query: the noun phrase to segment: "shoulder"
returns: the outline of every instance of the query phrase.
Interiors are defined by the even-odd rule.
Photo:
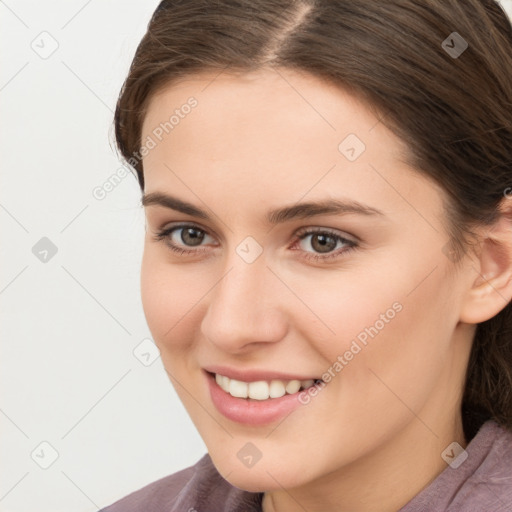
[[[204,509],[213,512],[235,511],[252,512],[261,512],[261,498],[259,494],[246,492],[236,488],[227,482],[218,472],[212,462],[210,456],[207,454],[194,465],[158,480],[130,494],[99,512],[145,512],[149,510],[153,512],[199,512]]]
[[[490,419],[481,428],[465,449],[461,451],[448,467],[426,488],[404,507],[399,512],[430,512],[434,510],[438,512],[479,512],[486,510],[497,512],[509,512],[512,508],[512,432]]]
[[[481,442],[474,447],[473,458],[482,460],[459,493],[456,501],[467,506],[471,505],[475,509],[489,509],[489,505],[493,505],[491,510],[507,512],[512,510],[512,432],[493,421],[487,421],[475,437],[475,441],[480,434]]]

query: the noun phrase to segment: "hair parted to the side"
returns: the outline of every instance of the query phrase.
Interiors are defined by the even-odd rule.
[[[141,147],[141,130],[149,100],[161,89],[192,74],[207,71],[242,73],[269,67],[280,67],[311,73],[356,95],[374,110],[388,128],[406,143],[410,153],[408,163],[435,181],[447,192],[451,202],[445,206],[454,254],[460,257],[467,248],[472,226],[489,225],[498,218],[498,206],[512,185],[512,27],[502,7],[494,0],[394,0],[384,1],[346,0],[163,0],[157,8],[139,45],[117,103],[114,122],[117,146],[123,157],[136,171],[140,186],[144,190],[143,166],[140,158],[133,158]],[[462,408],[464,430],[467,440],[472,439],[484,420],[492,418],[512,431],[512,303],[508,304],[496,317],[478,325],[467,372]],[[469,45],[457,59],[448,54],[441,43],[456,31]]]

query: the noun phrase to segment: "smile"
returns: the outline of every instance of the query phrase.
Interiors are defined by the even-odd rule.
[[[251,382],[246,382],[230,378],[226,376],[216,373],[215,380],[218,386],[235,398],[248,398],[256,400],[265,400],[279,398],[287,394],[294,394],[301,390],[307,389],[313,386],[319,379],[316,381],[312,379],[304,380],[283,380],[275,379],[268,381],[262,380]]]
[[[202,369],[212,404],[218,412],[228,419],[237,423],[255,426],[264,425],[281,421],[294,410],[304,405],[300,398],[302,391],[324,382],[310,374],[286,374],[280,371],[256,369],[244,369],[232,367],[216,366],[211,366]]]

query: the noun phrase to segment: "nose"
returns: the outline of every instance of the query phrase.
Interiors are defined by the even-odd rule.
[[[263,256],[252,263],[247,263],[236,255],[227,266],[227,271],[209,294],[206,312],[202,320],[201,327],[202,334],[212,343],[225,352],[236,353],[242,353],[264,343],[274,343],[283,339],[287,333],[288,325],[284,308],[284,301],[283,290],[279,290],[279,282],[267,267]]]

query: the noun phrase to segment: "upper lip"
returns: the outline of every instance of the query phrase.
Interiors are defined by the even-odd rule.
[[[244,382],[268,381],[275,380],[283,380],[287,381],[292,380],[298,380],[302,381],[307,380],[315,380],[319,378],[317,377],[309,375],[286,373],[279,371],[242,368],[235,368],[224,366],[211,365],[203,368],[207,372],[215,374],[219,374],[230,378]]]

